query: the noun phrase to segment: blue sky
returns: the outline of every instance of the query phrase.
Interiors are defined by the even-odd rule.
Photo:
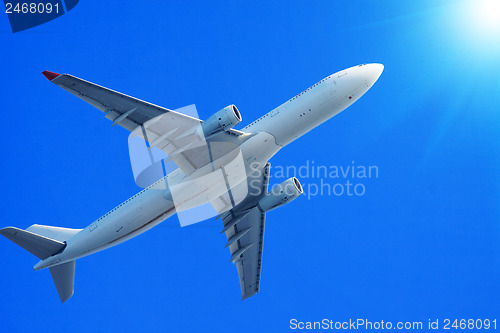
[[[267,215],[261,287],[260,294],[241,302],[238,277],[217,223],[211,221],[180,229],[176,217],[122,245],[77,261],[74,297],[61,306],[48,271],[32,271],[38,259],[4,238],[0,239],[1,264],[0,331],[23,332],[38,330],[106,331],[110,330],[188,332],[236,330],[240,332],[289,331],[289,319],[312,321],[327,318],[338,321],[360,318],[389,321],[424,321],[439,318],[498,318],[500,306],[500,177],[500,101],[499,37],[476,27],[466,1],[261,1],[201,2],[159,1],[155,3],[81,1],[71,12],[44,25],[12,35],[6,15],[0,22],[0,37],[3,44],[1,85],[3,129],[2,134],[2,224],[25,228],[35,223],[80,229],[140,190],[134,183],[127,148],[128,131],[111,125],[100,112],[48,82],[40,73],[45,70],[71,74],[171,109],[195,103],[202,119],[233,102],[243,114],[244,126],[331,73],[362,63],[383,62],[385,71],[372,89],[353,106],[289,146],[271,160],[272,165],[302,165],[310,160],[319,165],[377,165],[379,177],[365,181],[366,193],[362,196],[329,196],[303,197]]]

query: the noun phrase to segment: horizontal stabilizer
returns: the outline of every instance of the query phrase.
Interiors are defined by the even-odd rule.
[[[42,260],[47,258],[51,256],[65,248],[66,244],[62,242],[55,240],[33,233],[29,231],[23,230],[13,227],[7,227],[0,230],[0,234],[18,245],[28,251]]]
[[[67,300],[73,295],[74,289],[75,262],[76,261],[71,261],[69,262],[55,266],[49,268],[51,274],[55,285],[62,303],[63,303]]]
[[[34,224],[25,230],[57,241],[63,242],[71,238],[78,233],[84,229],[73,229],[69,228],[57,227],[42,225]]]

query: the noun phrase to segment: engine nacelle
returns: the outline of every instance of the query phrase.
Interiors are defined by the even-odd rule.
[[[241,122],[242,118],[240,113],[235,105],[230,105],[217,112],[202,123],[201,127],[205,138],[209,137],[220,132],[225,131],[232,128]]]
[[[263,212],[267,212],[273,209],[292,201],[302,194],[303,190],[301,185],[297,178],[293,177],[286,180],[280,184],[276,186],[269,192],[264,195],[259,201],[258,206]]]

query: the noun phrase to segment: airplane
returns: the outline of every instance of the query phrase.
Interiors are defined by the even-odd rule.
[[[236,264],[243,300],[259,292],[265,221],[266,213],[294,200],[304,192],[299,180],[293,176],[268,191],[270,165],[269,160],[284,147],[350,106],[369,90],[379,78],[385,66],[374,63],[355,66],[328,76],[240,130],[233,129],[243,119],[235,105],[230,105],[215,113],[205,121],[140,100],[70,75],[44,71],[43,75],[51,82],[102,111],[108,119],[146,141],[149,149],[156,148],[164,152],[178,168],[150,185],[83,229],[74,229],[34,224],[25,230],[12,227],[0,228],[0,234],[39,258],[34,270],[49,268],[62,304],[74,294],[75,260],[127,241],[152,228],[181,210],[190,208],[209,202],[219,214],[230,252],[230,261]]]

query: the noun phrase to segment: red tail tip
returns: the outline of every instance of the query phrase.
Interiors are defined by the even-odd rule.
[[[50,81],[51,81],[57,77],[61,75],[61,74],[56,73],[49,71],[43,71],[42,74]]]

